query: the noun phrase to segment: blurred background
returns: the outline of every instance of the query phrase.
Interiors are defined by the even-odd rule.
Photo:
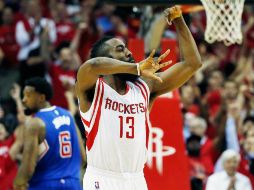
[[[0,184],[7,180],[12,180],[17,171],[21,153],[14,156],[12,165],[7,167],[2,160],[6,151],[5,147],[10,147],[19,140],[18,136],[22,136],[22,126],[25,120],[22,110],[21,96],[22,88],[26,79],[36,76],[45,77],[52,85],[54,89],[54,96],[51,103],[68,109],[75,117],[84,138],[85,134],[79,117],[77,102],[74,90],[77,68],[89,58],[89,51],[93,44],[104,35],[112,35],[120,38],[127,43],[137,61],[143,58],[155,48],[159,54],[171,46],[172,52],[168,58],[176,62],[181,60],[177,44],[177,35],[173,25],[168,25],[163,16],[163,10],[177,3],[191,8],[191,5],[201,5],[200,0],[152,0],[43,0],[0,0]],[[227,46],[220,42],[209,44],[204,40],[204,34],[206,27],[206,10],[190,11],[184,15],[187,24],[194,37],[203,61],[203,67],[183,86],[172,94],[166,95],[167,100],[159,99],[152,112],[151,118],[153,126],[162,130],[164,135],[161,139],[162,143],[175,149],[171,153],[167,153],[161,158],[165,164],[157,162],[159,150],[154,140],[153,153],[146,169],[149,186],[153,189],[165,190],[170,189],[193,190],[204,189],[208,177],[215,172],[225,169],[220,162],[220,156],[226,149],[231,149],[240,154],[241,160],[237,165],[232,167],[248,177],[254,188],[254,44],[254,3],[250,0],[246,0],[242,17],[241,28],[243,35],[243,44]],[[160,117],[158,113],[167,114],[162,123],[156,123],[156,113]],[[172,162],[176,171],[171,170]],[[158,137],[154,131],[154,138]],[[162,152],[166,150],[160,147]],[[170,182],[172,178],[176,182]],[[171,116],[178,113],[176,117]]]

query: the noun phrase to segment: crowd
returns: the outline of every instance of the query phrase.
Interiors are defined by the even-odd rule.
[[[152,7],[148,6],[134,7],[118,7],[93,0],[19,0],[0,0],[0,187],[4,189],[12,189],[11,185],[17,171],[18,164],[21,156],[23,131],[25,117],[22,110],[21,91],[26,79],[36,76],[44,77],[53,85],[54,95],[51,103],[70,110],[79,125],[83,139],[85,134],[80,120],[74,90],[76,72],[78,68],[89,56],[89,50],[94,42],[104,35],[112,35],[117,36],[127,41],[131,38],[144,38],[146,46],[145,50],[147,54],[154,48],[158,48],[160,38],[176,38],[175,29],[171,27],[166,27],[166,22],[162,18],[161,11],[164,7]],[[207,184],[207,189],[214,189],[216,180],[224,180],[219,177],[213,177],[217,173],[225,172],[230,173],[238,171],[239,175],[228,179],[232,187],[241,187],[238,183],[251,183],[254,189],[254,76],[253,72],[254,52],[254,12],[253,7],[247,5],[244,11],[242,24],[244,39],[243,44],[227,47],[220,43],[208,44],[204,41],[205,19],[205,12],[196,12],[186,16],[190,29],[197,43],[203,62],[203,66],[197,74],[180,89],[182,103],[181,107],[184,120],[183,132],[188,156],[192,189],[201,189]],[[246,180],[237,180],[240,174],[242,178]]]

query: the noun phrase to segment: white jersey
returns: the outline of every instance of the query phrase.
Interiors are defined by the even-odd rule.
[[[81,117],[86,131],[87,139],[87,162],[89,166],[108,171],[121,172],[131,172],[131,173],[144,171],[143,170],[147,157],[147,144],[149,136],[149,116],[148,112],[149,98],[149,89],[147,85],[143,80],[139,79],[135,83],[127,82],[127,87],[126,92],[123,96],[119,94],[107,84],[105,82],[103,78],[99,78],[96,83],[94,98],[90,108],[86,113],[81,113]]]

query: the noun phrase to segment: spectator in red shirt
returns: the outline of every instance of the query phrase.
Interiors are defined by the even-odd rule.
[[[208,85],[206,94],[203,96],[202,101],[202,108],[203,114],[207,116],[208,125],[207,135],[212,138],[215,138],[217,132],[216,130],[219,126],[215,123],[215,119],[218,114],[219,114],[222,103],[223,103],[222,98],[222,90],[224,82],[224,77],[222,72],[218,70],[214,70],[209,73],[207,81]]]
[[[73,88],[74,88],[75,81],[76,77],[76,72],[78,68],[81,64],[81,60],[77,52],[77,48],[79,43],[82,32],[84,28],[84,23],[80,23],[79,26],[71,43],[65,42],[61,44],[60,45],[56,50],[57,54],[57,57],[54,63],[49,64],[49,73],[51,80],[52,85],[54,90],[54,94],[52,100],[51,98],[51,103],[58,106],[68,109],[68,105],[67,98],[65,94],[65,93]],[[48,54],[47,52],[48,48],[46,48],[46,44],[43,43],[42,49],[44,49],[43,55],[44,54]],[[45,36],[44,41],[46,41],[47,37],[48,36]]]
[[[0,184],[1,190],[10,190],[14,187],[13,186],[12,184],[17,172],[18,168],[17,161],[16,163],[17,156],[21,149],[22,145],[23,138],[22,137],[22,127],[18,127],[15,131],[16,132],[12,133],[11,126],[8,126],[8,122],[6,120],[8,119],[1,119],[0,122]]]
[[[3,23],[1,27],[0,28],[0,47],[2,50],[4,54],[4,58],[3,62],[4,66],[11,67],[17,67],[18,62],[17,59],[17,55],[19,50],[19,46],[16,41],[15,36],[15,22],[13,13],[11,9],[7,7],[3,9],[2,19]]]
[[[55,43],[55,47],[59,46],[62,42],[67,41],[72,41],[73,38],[75,34],[75,26],[73,22],[69,19],[65,3],[61,2],[57,2],[55,7],[51,10],[53,18],[56,24],[57,41]]]
[[[212,72],[208,80],[208,82],[209,88],[207,93],[204,98],[204,103],[205,101],[208,107],[208,111],[211,119],[212,118],[215,116],[219,109],[221,104],[221,92],[224,79],[223,75],[221,71],[220,71],[217,70]]]
[[[251,182],[253,190],[254,188],[254,117],[249,116],[244,119],[243,127],[244,139],[240,142],[242,143],[241,158],[241,162],[240,162],[238,171],[243,174],[249,177],[249,178]]]
[[[188,154],[189,170],[190,177],[191,187],[192,190],[201,190],[203,186],[203,180],[205,180],[206,176],[206,169],[204,165],[201,160],[200,152],[201,150],[201,145],[200,143],[201,139],[202,138],[196,135],[192,134],[191,136],[187,138],[186,142],[186,146]]]
[[[194,102],[196,97],[195,96],[194,88],[193,87],[189,85],[186,85],[181,88],[181,96],[182,108],[183,112],[192,113],[196,115],[198,115],[200,114],[200,110],[198,105],[194,104],[196,103]]]
[[[82,34],[78,47],[78,51],[79,55],[81,58],[82,62],[83,62],[87,60],[89,55],[89,51],[93,44],[102,36],[102,32],[97,25],[96,20],[96,12],[95,8],[96,2],[95,0],[84,0],[82,1],[81,2],[81,7],[79,15],[76,17],[80,17],[76,19],[78,19],[86,25],[86,26]]]
[[[51,101],[52,104],[68,109],[68,105],[67,100],[64,93],[74,87],[76,75],[76,71],[79,66],[81,63],[80,59],[77,53],[72,52],[71,48],[67,47],[64,47],[60,49],[58,58],[50,67],[49,72],[51,79],[52,84],[54,91],[54,95]]]
[[[251,182],[253,190],[254,188],[254,137],[252,136],[248,136],[250,137],[246,137],[246,138],[243,145],[243,150],[241,154],[241,162],[240,162],[238,171],[243,174],[249,177],[249,178]]]
[[[205,135],[206,133],[207,126],[206,122],[203,118],[194,116],[193,118],[189,119],[188,124],[190,132],[190,134],[196,135],[200,137],[200,155],[199,159],[203,166],[204,166],[206,174],[206,176],[211,175],[214,169],[213,155],[215,150],[213,141],[210,139]]]

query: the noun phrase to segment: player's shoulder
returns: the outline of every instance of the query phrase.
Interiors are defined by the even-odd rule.
[[[26,126],[31,127],[35,125],[36,126],[44,126],[45,124],[43,120],[41,118],[37,117],[28,117],[26,120]]]
[[[27,119],[25,123],[26,129],[28,131],[36,131],[42,129],[46,128],[45,127],[45,124],[43,120],[38,117],[31,117],[27,118]]]
[[[64,108],[56,106],[55,111],[56,115],[55,113],[55,118],[63,117],[67,117],[66,116],[72,120],[74,120],[74,118],[70,112],[70,111]]]
[[[69,114],[70,115],[69,109],[68,111],[67,109],[57,106],[55,106],[55,110],[61,112],[59,113]]]
[[[139,77],[134,83],[139,86],[143,88],[141,89],[145,89],[146,92],[150,94],[150,87],[151,89],[150,79],[147,79],[143,77]]]

